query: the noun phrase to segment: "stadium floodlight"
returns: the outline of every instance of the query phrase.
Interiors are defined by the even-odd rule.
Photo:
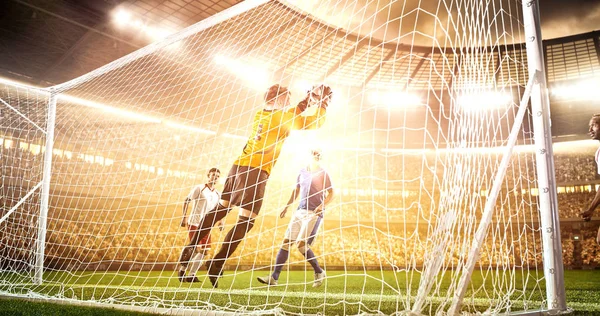
[[[213,57],[215,64],[223,67],[228,71],[244,81],[246,85],[260,91],[262,91],[268,87],[270,77],[267,68],[257,63],[251,63],[219,54],[218,54]]]
[[[217,132],[213,131],[196,127],[182,124],[174,122],[168,121],[166,121],[162,123],[170,127],[174,128],[187,130],[192,131],[203,134],[211,135],[215,135],[216,133]]]
[[[292,86],[295,90],[300,92],[303,93],[311,89],[314,84],[305,79],[300,78],[296,78],[293,83]]]
[[[381,152],[391,154],[399,153],[403,154],[412,155],[416,155],[430,153],[433,151],[430,149],[424,148],[420,149],[400,148],[383,148],[382,147]]]
[[[227,133],[223,133],[225,134],[222,134],[223,137],[235,139],[246,140],[248,139],[248,137],[235,134]]]
[[[7,86],[22,87],[20,88],[31,90],[31,93],[36,93],[41,94],[45,96],[49,96],[50,92],[47,90],[43,88],[37,86],[33,86],[29,84],[19,81],[7,78],[1,77],[0,78],[0,84],[9,85]]]
[[[418,95],[411,93],[403,91],[381,91],[377,92],[371,92],[369,95],[369,101],[375,105],[388,107],[389,109],[400,108],[413,108],[422,104],[422,100]]]
[[[506,108],[513,101],[510,95],[502,92],[492,91],[467,91],[460,95],[457,99],[457,104],[462,108],[467,111],[489,110],[502,108]]]
[[[156,27],[148,26],[146,28],[146,32],[148,33],[150,37],[152,37],[154,41],[160,40],[165,38],[171,34],[174,33],[165,29]]]
[[[165,120],[147,115],[125,110],[100,103],[91,101],[84,99],[75,97],[65,94],[61,94],[58,101],[62,101],[77,104],[99,109],[106,112],[138,121],[153,123],[162,123],[167,126],[178,129],[182,129],[192,131],[203,134],[214,135],[216,132],[209,130]]]
[[[204,129],[169,121],[163,121],[163,119],[154,117],[139,113],[134,112],[101,103],[88,100],[66,94],[61,94],[57,97],[59,101],[75,104],[98,109],[108,113],[138,121],[152,123],[163,123],[167,126],[180,129],[183,129],[205,134],[214,135],[216,132]],[[42,88],[35,87],[16,81],[0,77],[0,84],[5,84],[11,86],[34,89],[28,93],[35,93],[49,96],[50,92]]]
[[[475,146],[469,147],[465,147],[451,148],[443,148],[436,150],[437,153],[444,154],[497,154],[501,154],[506,151],[506,147],[499,146],[489,147],[481,147]],[[533,153],[534,149],[534,145],[516,145],[512,148],[514,153]]]
[[[57,97],[59,101],[75,104],[98,109],[105,112],[119,116],[128,118],[136,121],[152,123],[164,123],[165,125],[173,128],[189,130],[204,134],[214,135],[216,132],[170,121],[165,121],[162,119],[131,111],[104,104],[65,94],[61,94]],[[4,78],[0,78],[0,84],[6,84],[12,86],[27,87],[27,84]],[[29,86],[35,89],[29,93],[40,93],[44,95],[50,95],[50,92],[43,89]]]
[[[113,15],[113,19],[116,24],[122,27],[129,25],[131,23],[132,17],[131,13],[124,9],[120,8],[121,9],[117,9]]]
[[[148,37],[153,41],[157,41],[163,39],[174,32],[167,29],[152,25],[139,18],[135,18],[131,12],[123,8],[119,8],[114,11],[113,16],[113,20],[115,24],[122,28],[126,27],[130,27],[139,31],[144,34]],[[175,45],[170,47],[171,49],[180,45]]]
[[[558,99],[567,100],[596,100],[600,99],[600,89],[597,87],[600,87],[600,77],[593,77],[584,79],[575,82],[558,84],[554,86],[549,90],[552,96]]]
[[[106,112],[114,114],[120,116],[129,118],[133,120],[155,123],[159,123],[162,121],[160,119],[134,112],[125,110],[111,106],[88,100],[76,97],[71,96],[66,94],[62,94],[58,97],[60,101],[86,106],[99,109]]]
[[[135,19],[131,21],[130,25],[131,25],[141,30],[143,30],[146,26],[146,25],[142,20],[138,19]]]

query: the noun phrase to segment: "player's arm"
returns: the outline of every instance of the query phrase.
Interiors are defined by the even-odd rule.
[[[312,88],[307,94],[306,98],[300,102],[296,108],[294,109],[296,114],[294,118],[294,127],[297,129],[304,129],[304,130],[321,128],[320,127],[324,124],[326,115],[326,110],[332,98],[332,91],[330,87],[324,85],[320,85]],[[311,104],[319,105],[318,106],[316,113],[310,116],[304,116],[297,114],[302,112]]]
[[[286,111],[289,113],[291,113],[297,115],[301,115],[309,106],[309,96],[307,95],[303,100],[298,103],[296,107],[291,108]]]
[[[288,202],[284,208],[284,210],[280,213],[280,217],[282,218],[285,217],[286,214],[290,205],[294,203],[298,196],[300,191],[300,186],[299,183],[293,191],[288,201]]]
[[[187,227],[187,212],[189,204],[189,202],[192,200],[188,197],[186,197],[186,198],[183,205],[183,218],[181,222],[181,226],[183,227]]]
[[[595,210],[600,204],[600,190],[598,190],[591,204],[587,210],[580,215],[582,216],[584,221],[588,221],[592,219],[591,218]]]
[[[325,108],[319,107],[314,115],[308,116],[296,115],[294,119],[294,125],[296,129],[308,130],[320,128],[325,122],[326,112]]]

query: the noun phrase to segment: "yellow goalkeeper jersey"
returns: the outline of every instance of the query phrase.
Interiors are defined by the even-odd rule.
[[[324,122],[326,109],[318,108],[314,116],[302,116],[295,108],[289,111],[277,110],[272,111],[266,110],[260,110],[255,114],[252,129],[252,133],[245,146],[242,153],[234,163],[235,165],[259,168],[270,174],[272,168],[277,160],[285,140],[293,129],[315,129],[321,127]]]

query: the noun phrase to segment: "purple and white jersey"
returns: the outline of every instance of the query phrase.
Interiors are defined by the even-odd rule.
[[[314,210],[324,202],[326,191],[332,188],[332,182],[326,170],[322,168],[313,172],[310,171],[306,168],[302,168],[297,179],[297,184],[300,188],[300,201],[298,209]]]

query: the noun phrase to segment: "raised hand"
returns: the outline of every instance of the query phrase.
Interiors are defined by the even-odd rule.
[[[580,214],[582,217],[584,221],[590,221],[593,214],[593,211],[592,210],[588,210]]]

